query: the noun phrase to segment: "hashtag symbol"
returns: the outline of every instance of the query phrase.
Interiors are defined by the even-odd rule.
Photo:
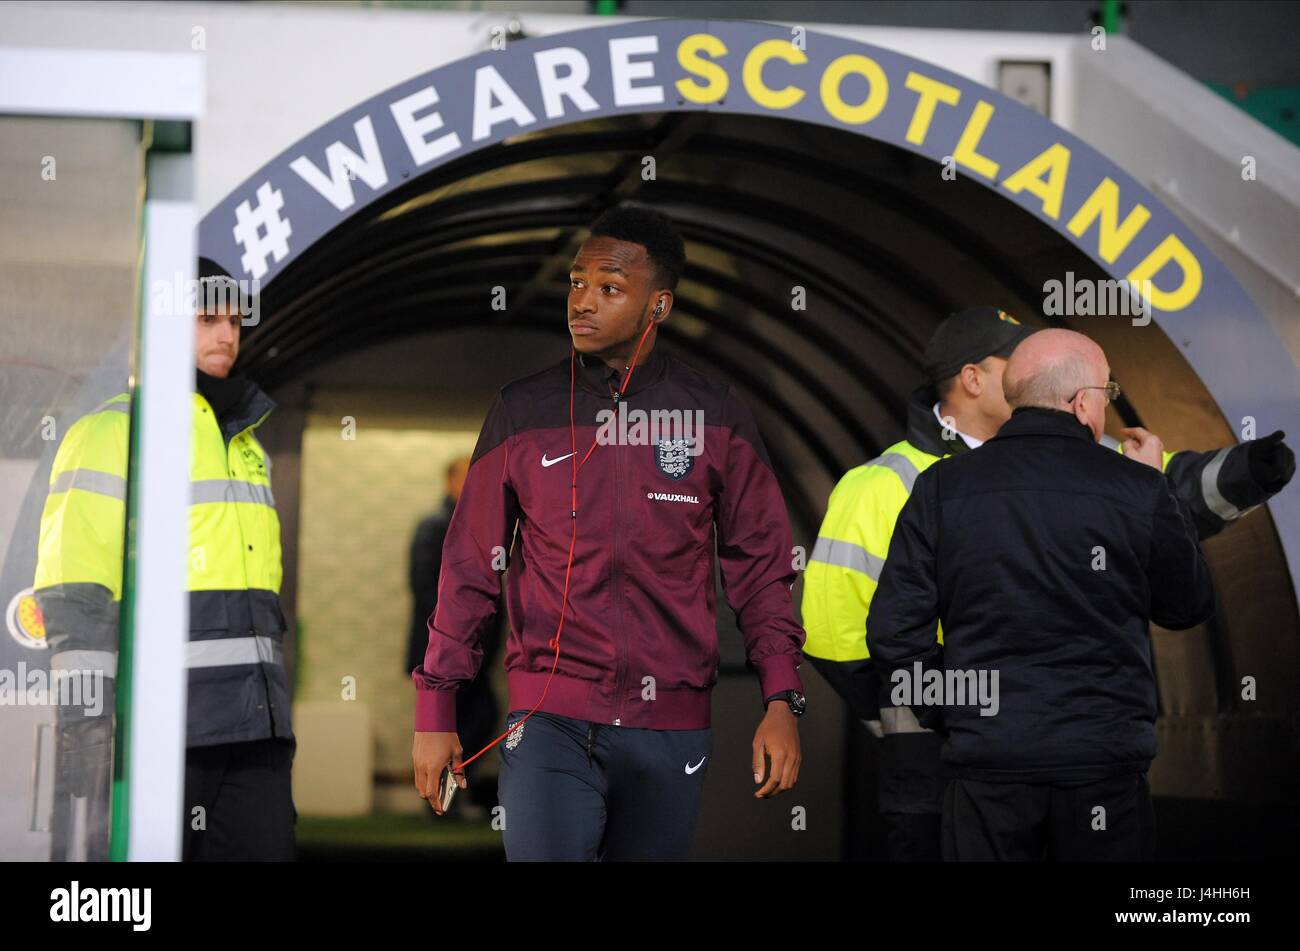
[[[272,188],[269,182],[265,182],[256,190],[258,205],[254,209],[248,200],[241,202],[235,209],[237,222],[232,230],[235,241],[245,249],[240,261],[245,270],[255,279],[263,277],[269,269],[265,259],[271,254],[277,263],[289,254],[287,239],[292,233],[291,222],[286,218],[281,218],[279,212],[284,203],[281,191]]]

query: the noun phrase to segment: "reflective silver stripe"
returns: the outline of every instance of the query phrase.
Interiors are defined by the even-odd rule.
[[[878,582],[885,560],[874,555],[861,546],[852,543],[819,536],[812,552],[811,560],[841,567],[860,572]]]
[[[51,670],[70,671],[102,671],[106,677],[115,678],[117,669],[118,656],[116,651],[68,650],[52,654],[50,662]]]
[[[121,500],[126,498],[126,480],[119,476],[91,469],[78,468],[62,472],[51,482],[50,495],[75,489],[104,495]]]
[[[905,457],[896,453],[886,453],[864,464],[868,466],[879,466],[887,468],[898,474],[903,483],[906,490],[910,495],[916,480],[919,475],[919,471],[913,463]]]
[[[1203,469],[1201,475],[1201,487],[1203,499],[1210,511],[1225,521],[1232,521],[1245,513],[1223,497],[1218,488],[1218,475],[1229,453],[1234,447],[1225,447],[1217,452],[1215,456]]]
[[[225,479],[212,479],[191,481],[191,504],[218,503],[229,502],[259,504],[276,507],[270,486],[247,482]]]
[[[129,415],[130,411],[130,405],[129,401],[111,401],[106,401],[95,408],[94,413],[105,411],[119,412]]]
[[[199,668],[261,663],[282,664],[282,648],[273,638],[262,636],[244,637],[197,641],[190,641],[187,645],[187,668]]]
[[[1101,445],[1117,451],[1121,448],[1122,443],[1114,437],[1104,434],[1103,435],[1100,441]]]
[[[887,734],[933,732],[921,726],[912,710],[908,706],[894,707],[881,707],[881,721],[883,732]]]

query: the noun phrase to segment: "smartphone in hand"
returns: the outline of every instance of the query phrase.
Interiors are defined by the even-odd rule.
[[[458,786],[455,778],[448,765],[441,773],[438,790],[438,797],[439,807],[442,813],[446,814]]]

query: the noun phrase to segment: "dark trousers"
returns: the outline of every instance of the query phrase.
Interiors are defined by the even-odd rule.
[[[187,748],[185,784],[183,856],[185,861],[292,861],[296,859],[294,828],[296,819],[291,790],[291,767],[295,744],[282,738]]]
[[[937,813],[881,813],[886,832],[886,850],[888,862],[939,862],[942,858],[941,839],[942,817]]]
[[[942,857],[941,842],[941,818],[942,798],[946,777],[940,754],[944,738],[935,732],[886,733],[882,739],[878,793],[880,813],[886,830],[887,858],[895,862],[940,861]]]
[[[538,712],[500,745],[502,764],[499,785],[507,860],[514,861],[672,861],[688,858],[712,743],[711,730],[653,730],[606,725]],[[513,711],[507,718],[508,725],[521,720],[526,711]]]
[[[941,802],[947,776],[940,757],[943,738],[933,731],[916,732],[888,732],[881,740],[876,803],[886,832],[886,857],[893,862],[941,861]],[[808,660],[847,703],[856,719],[881,723],[881,695],[888,697],[877,665],[870,659],[846,662],[825,660],[809,656]]]
[[[946,861],[1150,861],[1154,854],[1154,818],[1146,773],[1134,773],[1086,783],[1054,784],[992,783],[961,779],[952,780],[945,791],[943,814],[943,856]]]
[[[111,791],[113,736],[112,705],[106,705],[107,714],[95,717],[78,717],[61,707],[57,708],[55,776],[51,824],[51,857],[53,861],[107,861],[109,857],[109,836],[111,817]]]

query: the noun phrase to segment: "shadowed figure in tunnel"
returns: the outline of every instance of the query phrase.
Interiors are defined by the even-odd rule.
[[[296,855],[290,773],[295,743],[290,724],[290,694],[280,646],[286,628],[278,597],[282,573],[279,522],[270,488],[271,461],[254,433],[276,406],[253,381],[232,375],[247,301],[238,285],[218,264],[200,258],[198,307],[195,319],[195,391],[191,399],[190,494],[186,572],[189,610],[185,784],[182,841],[185,860],[288,860]],[[44,511],[34,587],[53,651],[52,666],[116,681],[130,435],[130,394],[112,397],[70,427],[56,455]],[[114,707],[111,692],[103,711],[93,718],[60,708],[52,852],[55,859],[108,858],[108,810]],[[152,685],[136,682],[136,692]]]
[[[1176,631],[1204,622],[1214,610],[1213,587],[1190,515],[1169,489],[1158,439],[1145,439],[1122,456],[1100,445],[1107,404],[1118,392],[1102,349],[1081,334],[1051,328],[1031,335],[1019,344],[1005,367],[1003,384],[1013,417],[979,450],[953,457],[920,473],[897,522],[867,625],[867,638],[893,705],[909,704],[923,726],[943,725],[943,759],[953,776],[943,795],[944,860],[1144,860],[1154,856],[1154,827],[1146,773],[1155,754],[1156,692],[1148,629],[1151,621]],[[935,641],[936,622],[943,625],[944,642]]]
[[[620,206],[599,217],[571,264],[566,320],[572,350],[560,363],[504,386],[489,410],[445,541],[438,599],[422,669],[415,672],[417,711],[413,757],[418,791],[440,811],[439,782],[447,769],[465,786],[454,696],[481,665],[480,633],[496,613],[501,571],[507,570],[509,711],[501,734],[500,817],[509,860],[677,860],[689,852],[711,750],[710,697],[719,667],[713,573],[719,562],[726,598],[736,613],[750,666],[758,674],[761,717],[750,751],[756,797],[766,799],[796,785],[801,758],[796,719],[805,706],[798,671],[803,633],[793,617],[791,537],[784,502],[752,414],[730,386],[704,376],[656,347],[659,326],[669,317],[685,262],[684,242],[666,218],[648,210]]]
[[[418,525],[411,543],[409,559],[409,582],[413,603],[404,676],[409,676],[421,666],[428,643],[428,625],[436,609],[438,581],[441,569],[443,545],[456,503],[460,496],[470,462],[468,456],[460,456],[450,462],[445,469],[445,494],[440,509],[422,520]],[[483,662],[476,677],[456,694],[457,723],[464,745],[478,750],[495,736],[499,710],[489,677],[490,666],[495,663],[501,642],[500,625],[486,625],[482,632]],[[495,787],[481,780],[470,785],[476,806],[489,808],[496,803]],[[473,769],[467,771],[467,779],[474,776]],[[456,800],[457,807],[464,800]]]
[[[965,454],[992,437],[1012,415],[1001,384],[1008,357],[1029,330],[1011,315],[993,306],[977,306],[948,316],[926,344],[923,367],[928,381],[909,397],[905,439],[887,448],[881,455],[845,474],[831,495],[804,578],[802,613],[807,635],[804,652],[875,738],[881,738],[877,804],[885,826],[887,856],[895,861],[940,859],[940,805],[945,780],[939,756],[941,737],[921,726],[907,708],[880,710],[880,673],[868,650],[865,629],[898,515],[912,490],[917,476],[945,457]],[[1200,538],[1209,538],[1283,488],[1294,474],[1294,456],[1280,433],[1211,452],[1161,451],[1161,462],[1170,486],[1192,515]],[[1103,443],[1122,452],[1148,450],[1161,443],[1141,426],[1122,430],[1126,443],[1103,436]]]

